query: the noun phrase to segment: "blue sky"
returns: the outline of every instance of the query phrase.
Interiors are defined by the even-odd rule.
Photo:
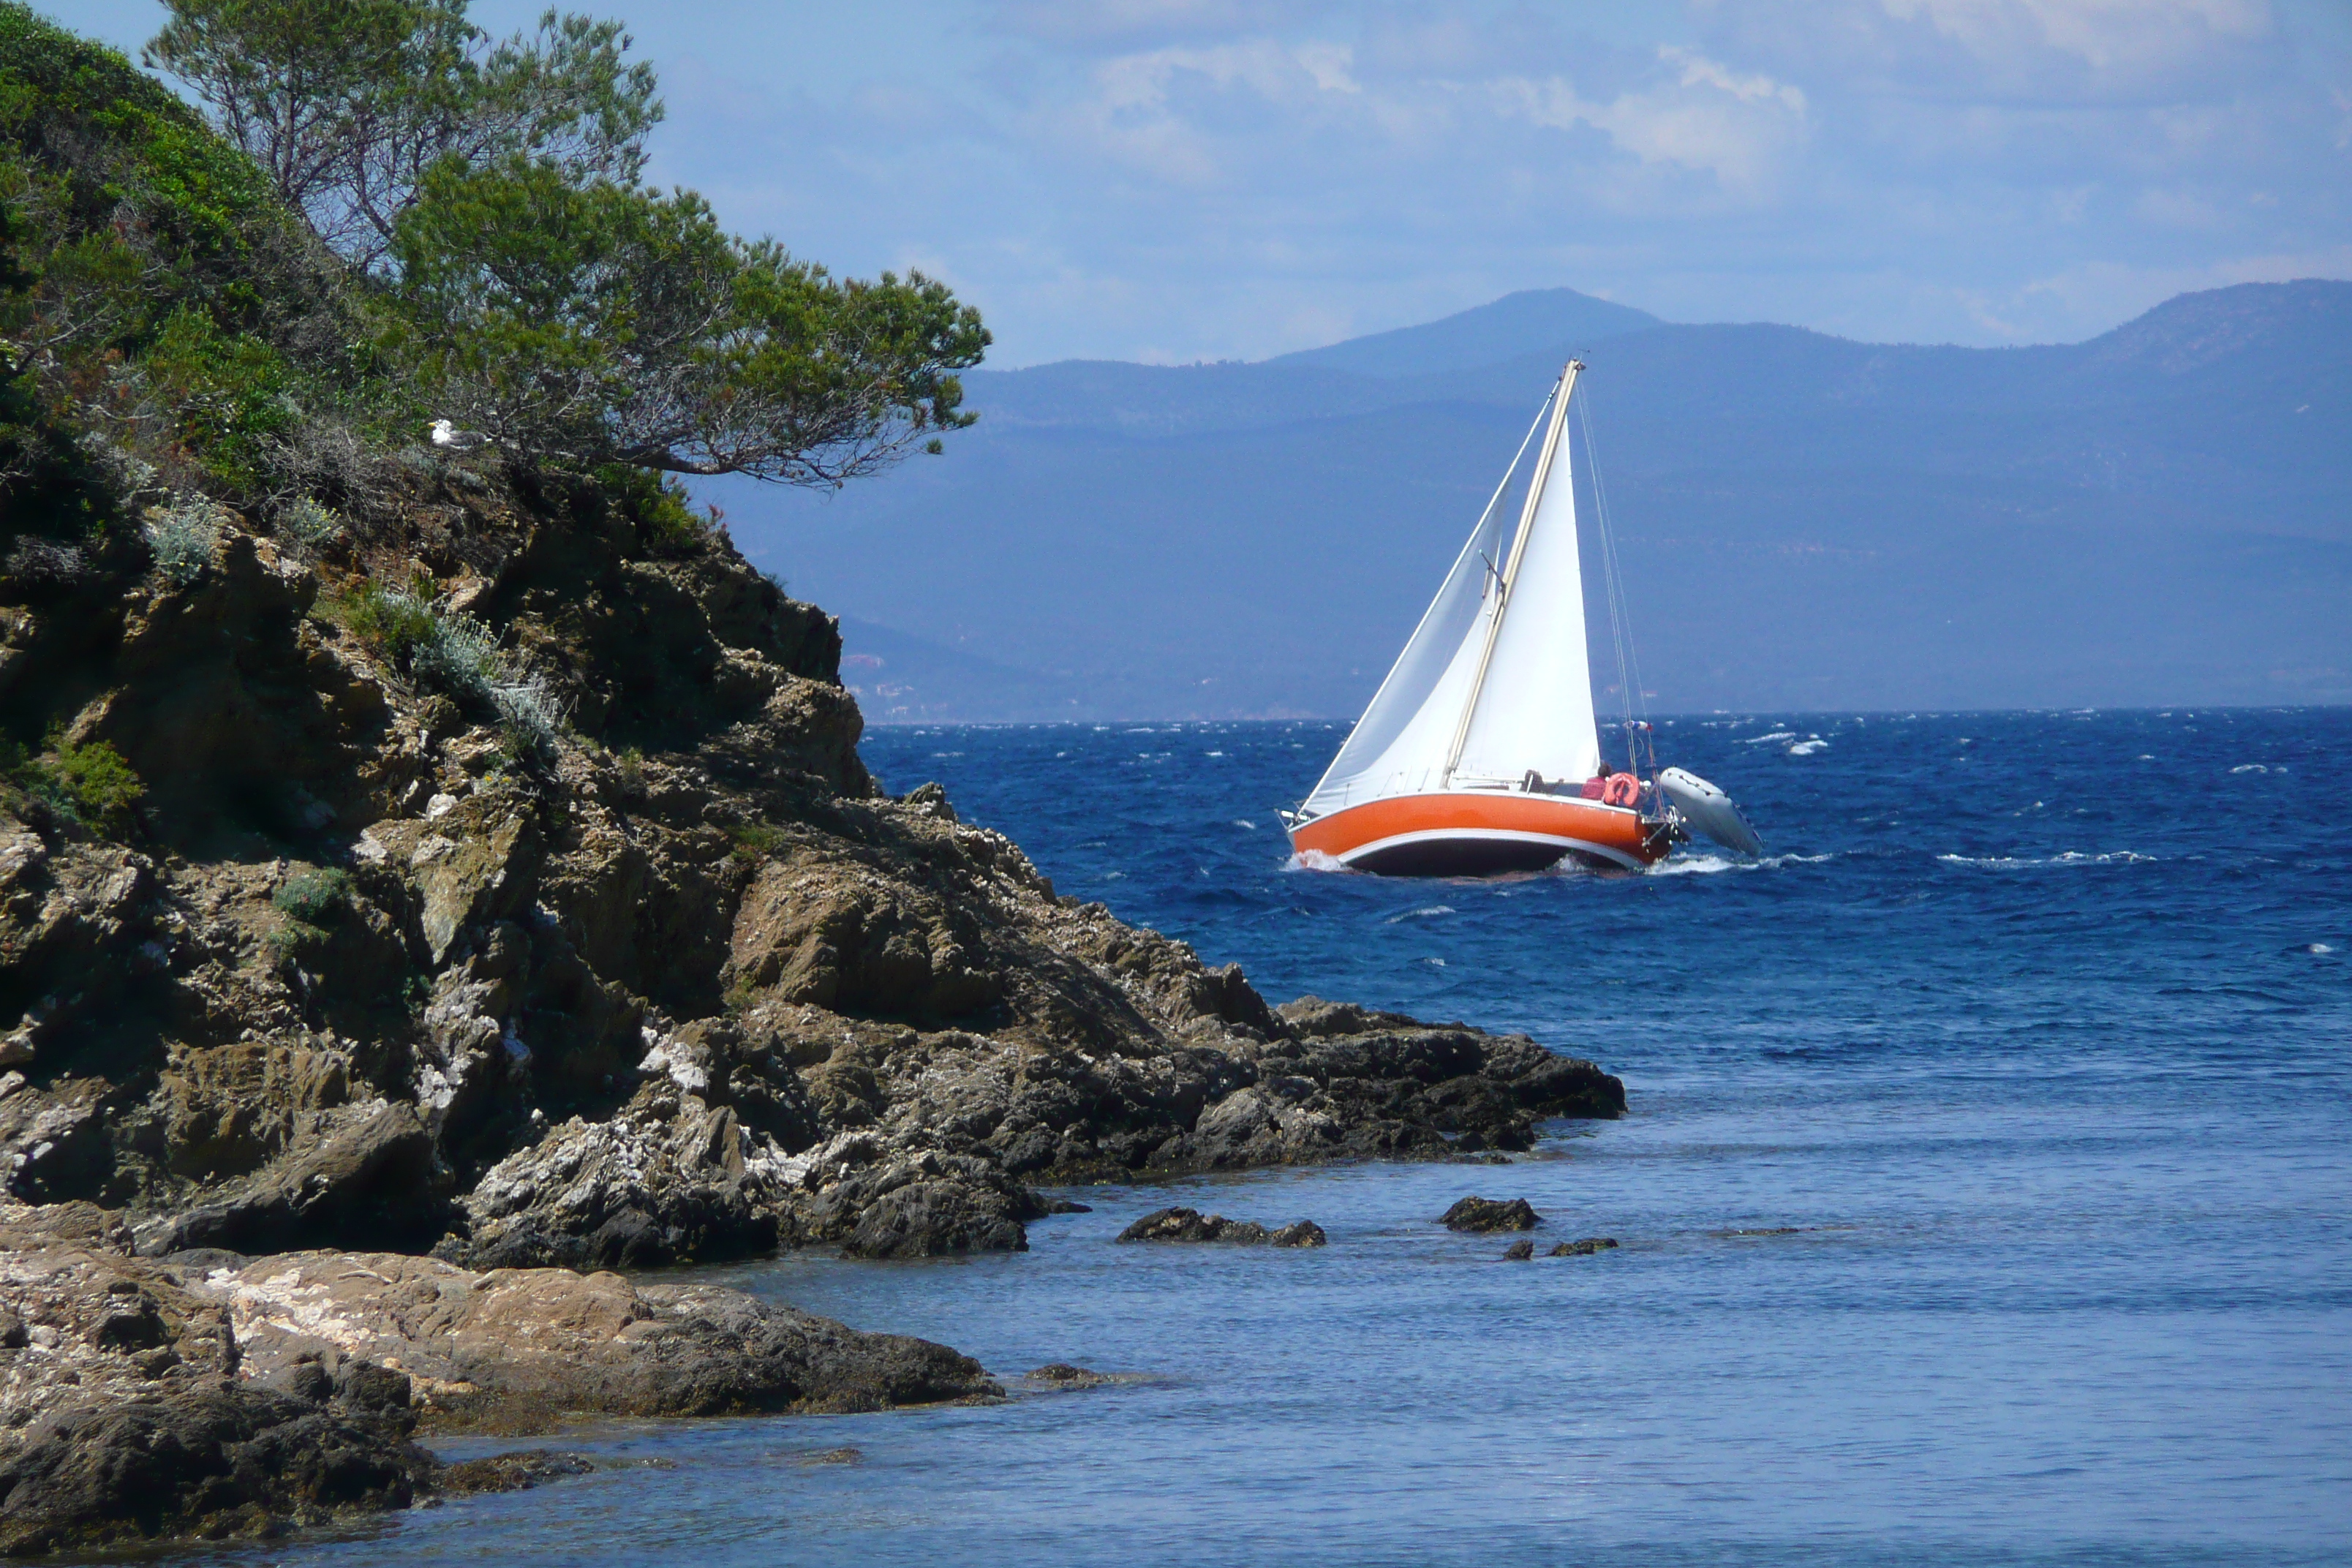
[[[947,279],[985,312],[1003,366],[1066,358],[1252,359],[1444,315],[1518,289],[1568,285],[1684,321],[1781,321],[1867,340],[1992,344],[2085,338],[2186,289],[2304,276],[2352,277],[2352,6],[2342,0],[1756,0],[1756,4],[1321,4],[1309,0],[860,0],[856,3],[583,5],[625,18],[662,74],[671,118],[656,135],[654,177],[702,189],[731,222],[850,273],[915,267]],[[154,0],[48,1],[58,20],[134,49],[162,21]],[[477,19],[500,31],[527,24],[539,0],[478,0]]]

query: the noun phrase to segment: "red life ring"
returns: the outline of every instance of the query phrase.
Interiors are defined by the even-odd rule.
[[[1619,773],[1610,776],[1603,784],[1601,797],[1603,803],[1610,805],[1630,807],[1637,805],[1640,794],[1640,785],[1636,777],[1630,773]]]

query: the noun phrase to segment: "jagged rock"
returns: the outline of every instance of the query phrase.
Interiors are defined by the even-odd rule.
[[[1540,1222],[1540,1216],[1524,1198],[1498,1202],[1474,1195],[1456,1201],[1442,1217],[1442,1223],[1450,1230],[1475,1233],[1531,1230]]]
[[[377,824],[367,836],[391,864],[404,868],[422,900],[419,924],[429,959],[436,967],[446,960],[464,931],[481,922],[509,918],[528,906],[545,848],[531,802],[510,791],[470,793],[438,815],[424,819]]]
[[[20,1553],[192,1536],[251,1535],[399,1507],[432,1490],[504,1489],[580,1471],[577,1457],[523,1453],[446,1469],[410,1439],[420,1420],[521,1431],[542,1428],[572,1415],[682,1415],[791,1411],[855,1411],[1002,1394],[976,1363],[928,1341],[866,1333],[720,1288],[636,1287],[618,1276],[544,1269],[472,1272],[433,1259],[390,1254],[300,1253],[256,1261],[215,1250],[143,1259],[117,1250],[131,1238],[117,1215],[84,1204],[0,1206],[0,1552]]]
[[[1328,1238],[1319,1226],[1304,1219],[1273,1231],[1255,1222],[1229,1220],[1219,1215],[1202,1215],[1198,1210],[1183,1207],[1169,1207],[1155,1211],[1135,1221],[1116,1238],[1119,1242],[1216,1243],[1315,1247],[1326,1245]]]
[[[577,1117],[550,1130],[541,1142],[494,1165],[460,1201],[463,1231],[443,1246],[444,1255],[484,1268],[549,1264],[575,1268],[636,1268],[745,1256],[775,1247],[786,1186],[796,1184],[782,1151],[767,1134],[743,1127],[732,1109],[711,1105],[667,1075],[647,1083],[609,1121],[592,1121]],[[686,1080],[708,1089],[706,1071],[675,1063]]]
[[[1516,1261],[1524,1261],[1532,1259],[1534,1244],[1530,1240],[1522,1239],[1509,1245],[1503,1256],[1504,1260]]]
[[[35,1203],[90,1196],[100,1189],[112,1164],[112,1149],[103,1116],[110,1086],[97,1079],[66,1079],[41,1091],[19,1083],[0,1095],[0,1175],[11,1194]]]
[[[233,1177],[250,1173],[299,1141],[323,1130],[325,1114],[345,1105],[351,1098],[352,1061],[347,1052],[277,1041],[236,1041],[207,1048],[173,1047],[161,1075],[156,1102],[169,1159],[176,1173],[199,1181]]]
[[[0,1553],[21,1555],[171,1538],[275,1534],[288,1523],[321,1524],[341,1517],[406,1507],[435,1474],[435,1462],[388,1421],[315,1406],[264,1389],[192,1388],[159,1399],[104,1404],[78,1399],[47,1410],[33,1420],[0,1461]]]

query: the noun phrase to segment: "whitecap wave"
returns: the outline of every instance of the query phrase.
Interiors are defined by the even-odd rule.
[[[1791,853],[1749,858],[1721,856],[1709,850],[1685,855],[1678,854],[1650,868],[1649,875],[1709,875],[1730,871],[1751,871],[1774,869],[1788,866],[1822,863],[1835,858],[1830,854],[1805,856]]]
[[[1752,744],[1798,740],[1796,732],[1790,731],[1776,731],[1761,735],[1740,738],[1739,742]]]
[[[1352,869],[1336,858],[1319,850],[1309,849],[1291,855],[1282,867],[1285,871],[1307,871],[1351,873]]]
[[[1789,746],[1786,755],[1803,756],[1813,754],[1827,748],[1830,742],[1817,737],[1813,737]]]
[[[2272,770],[2263,764],[2249,763],[2233,766],[2230,771],[2233,775],[2252,773],[2266,773]]]
[[[1255,831],[1257,826],[1254,821],[1244,819],[1234,819],[1233,825],[1244,830]]]
[[[2053,857],[2014,857],[2009,856],[1974,857],[1953,854],[1938,855],[1937,860],[1947,864],[1973,866],[2000,869],[2047,866],[2113,865],[2153,862],[2158,858],[2126,850],[2096,854],[2067,851]]]
[[[1418,908],[1389,917],[1385,923],[1395,924],[1410,920],[1438,917],[1454,914],[1455,910],[1451,906],[1436,905]]]

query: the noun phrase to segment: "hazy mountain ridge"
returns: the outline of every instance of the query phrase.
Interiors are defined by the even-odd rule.
[[[2352,284],[2315,280],[2187,294],[2085,343],[2008,349],[1864,344],[1786,326],[1642,324],[1579,343],[1648,685],[1662,706],[1938,706],[2352,700]],[[1489,363],[1372,376],[1305,354],[1257,364],[1165,367],[1072,363],[970,378],[983,423],[959,454],[822,510],[774,507],[745,536],[852,616],[1034,675],[992,706],[985,680],[957,681],[953,700],[917,703],[925,718],[1349,715],[1373,687],[1521,436],[1570,345],[1560,341]],[[1398,338],[1446,358],[1443,322],[1384,337],[1381,362],[1402,371]]]

